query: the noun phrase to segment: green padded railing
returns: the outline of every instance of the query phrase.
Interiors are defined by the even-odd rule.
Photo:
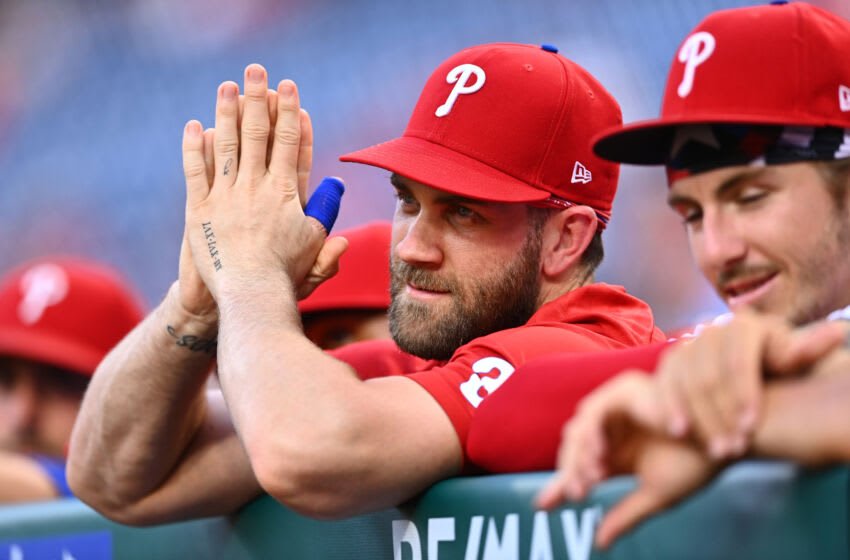
[[[548,477],[548,473],[460,478],[444,481],[404,507],[336,522],[317,521],[301,517],[268,498],[261,498],[230,518],[214,518],[147,528],[131,528],[110,522],[75,500],[0,508],[0,560],[219,559],[509,560],[664,559],[850,559],[848,507],[848,467],[808,473],[780,463],[743,463],[727,471],[699,495],[649,521],[605,552],[590,548],[598,515],[631,486],[630,479],[617,479],[600,486],[586,502],[548,513],[534,511],[530,500]]]

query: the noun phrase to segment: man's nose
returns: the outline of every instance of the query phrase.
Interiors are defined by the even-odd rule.
[[[696,260],[706,277],[710,279],[715,278],[723,271],[740,262],[747,256],[747,244],[744,238],[739,233],[737,225],[733,220],[718,213],[705,212],[700,233],[692,235],[692,244]]]
[[[397,258],[408,264],[419,267],[432,269],[439,268],[443,260],[443,253],[440,242],[440,230],[427,215],[420,214],[415,217],[406,219],[398,227],[397,236],[398,240],[394,248],[394,252]]]

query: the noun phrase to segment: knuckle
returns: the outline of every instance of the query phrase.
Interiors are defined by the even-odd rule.
[[[244,123],[242,129],[242,134],[245,139],[257,142],[263,142],[267,141],[269,133],[269,127],[261,123]]]
[[[206,168],[203,162],[184,162],[184,173],[186,177],[191,179],[203,176],[205,179],[206,175]]]
[[[288,127],[278,127],[275,131],[275,141],[281,144],[288,145],[298,145],[300,141],[300,135],[298,130]]]
[[[238,139],[216,135],[215,150],[220,154],[224,154],[228,155],[237,153],[238,147]]]

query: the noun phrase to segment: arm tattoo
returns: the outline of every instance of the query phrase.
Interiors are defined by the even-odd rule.
[[[231,170],[232,162],[233,164],[233,158],[229,158],[225,163],[223,171],[223,176],[228,176]]]
[[[217,338],[205,339],[192,335],[178,335],[175,329],[171,325],[167,325],[167,333],[174,338],[177,346],[184,347],[193,352],[202,352],[208,354],[215,354],[217,347]]]
[[[204,234],[208,244],[208,248],[216,271],[221,270],[222,266],[215,236],[211,226],[211,222],[205,222],[201,224],[203,228]]]

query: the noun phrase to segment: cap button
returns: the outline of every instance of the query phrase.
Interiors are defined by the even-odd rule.
[[[788,4],[788,0],[772,0],[770,3],[770,5],[783,5]]]
[[[553,45],[549,44],[542,44],[540,48],[545,51],[553,53],[558,53],[558,48]]]

